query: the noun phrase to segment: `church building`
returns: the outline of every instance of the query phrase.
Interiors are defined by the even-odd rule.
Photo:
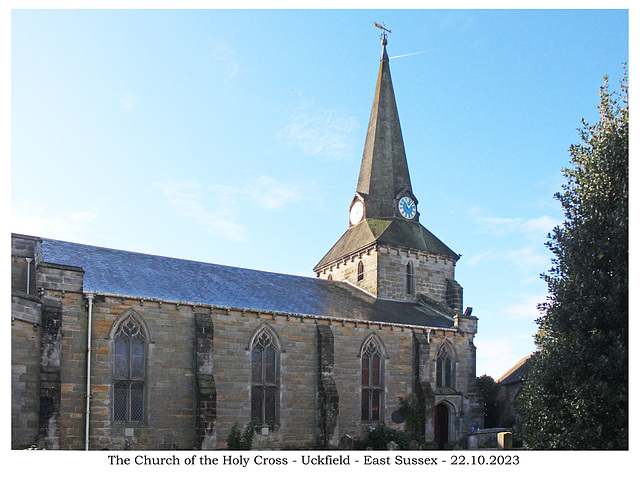
[[[226,449],[228,436],[235,423],[242,428],[253,419],[258,423],[254,449],[337,449],[344,435],[363,443],[372,429],[382,425],[401,431],[407,423],[399,411],[401,399],[409,399],[420,417],[419,443],[436,448],[465,447],[466,432],[483,424],[482,408],[475,384],[477,319],[468,308],[463,312],[462,287],[455,281],[455,266],[460,256],[420,224],[419,202],[412,189],[392,83],[385,39],[357,187],[348,209],[349,227],[314,268],[316,279],[143,254],[20,234],[12,234],[12,448],[119,450]]]

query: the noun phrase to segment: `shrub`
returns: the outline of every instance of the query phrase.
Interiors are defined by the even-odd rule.
[[[392,429],[383,425],[380,425],[372,429],[365,444],[373,450],[386,450],[388,444],[392,441],[399,445],[400,449],[404,450],[408,449],[409,444],[411,440],[410,436],[405,432]]]
[[[424,431],[424,420],[419,408],[418,401],[414,396],[406,398],[399,398],[400,406],[398,410],[405,416],[405,431],[409,436],[411,438],[421,442]]]
[[[241,432],[238,422],[233,425],[227,437],[227,446],[229,450],[249,450],[251,449],[255,433],[260,423],[255,420],[253,420],[248,423],[243,432]]]

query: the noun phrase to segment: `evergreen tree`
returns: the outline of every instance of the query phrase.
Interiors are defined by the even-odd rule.
[[[528,447],[542,449],[628,449],[628,82],[626,69],[618,92],[610,92],[607,77],[600,91],[599,120],[594,126],[582,121],[581,143],[570,147],[572,167],[563,171],[567,182],[556,196],[564,209],[565,222],[553,230],[547,245],[555,255],[549,274],[543,276],[548,285],[548,302],[540,305],[541,316],[537,321],[539,328],[536,340],[539,350],[519,400],[523,437]]]
[[[476,378],[476,385],[482,397],[484,412],[484,428],[491,428],[498,427],[500,423],[498,396],[500,389],[500,385],[490,376],[486,374]]]

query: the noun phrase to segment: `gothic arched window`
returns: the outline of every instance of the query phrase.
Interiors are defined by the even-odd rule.
[[[364,277],[364,268],[362,260],[361,262],[360,260],[357,266],[357,281],[362,281]]]
[[[251,418],[259,420],[262,424],[275,424],[277,420],[277,413],[279,397],[279,347],[275,333],[265,324],[255,335],[251,343]]]
[[[455,388],[455,373],[456,367],[454,353],[449,343],[447,342],[441,346],[438,352],[436,360],[436,388]]]
[[[144,402],[145,398],[145,371],[146,349],[147,340],[140,322],[131,313],[119,323],[113,337],[114,352],[113,373],[113,421],[139,422],[144,420],[145,410]]]
[[[384,395],[383,391],[384,387],[383,379],[384,373],[384,350],[382,344],[377,336],[371,335],[364,343],[361,350],[361,385],[362,391],[361,414],[362,421],[378,421],[382,419],[381,415]]]
[[[415,291],[414,270],[412,262],[408,262],[406,266],[406,295],[413,295]]]

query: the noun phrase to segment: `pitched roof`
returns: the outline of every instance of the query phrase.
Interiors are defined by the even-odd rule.
[[[374,244],[414,250],[445,256],[455,261],[459,260],[459,255],[454,252],[434,235],[418,222],[400,219],[386,220],[367,219],[348,229],[338,241],[320,261],[313,270],[320,270],[327,265],[344,257]]]
[[[502,385],[512,384],[514,383],[523,381],[526,377],[530,371],[533,365],[533,359],[534,354],[529,355],[529,356],[522,358],[504,374],[499,378],[496,382]]]
[[[452,328],[453,320],[427,304],[378,299],[346,283],[227,266],[132,252],[43,238],[42,243],[43,262],[81,267],[84,271],[84,289],[90,291],[149,298],[273,312],[284,314],[296,314],[420,326]]]
[[[394,201],[401,192],[406,189],[411,190],[411,184],[397,107],[394,94],[385,42],[383,42],[383,50],[366,139],[358,182],[357,191],[365,199],[366,218],[390,218],[395,216]]]

